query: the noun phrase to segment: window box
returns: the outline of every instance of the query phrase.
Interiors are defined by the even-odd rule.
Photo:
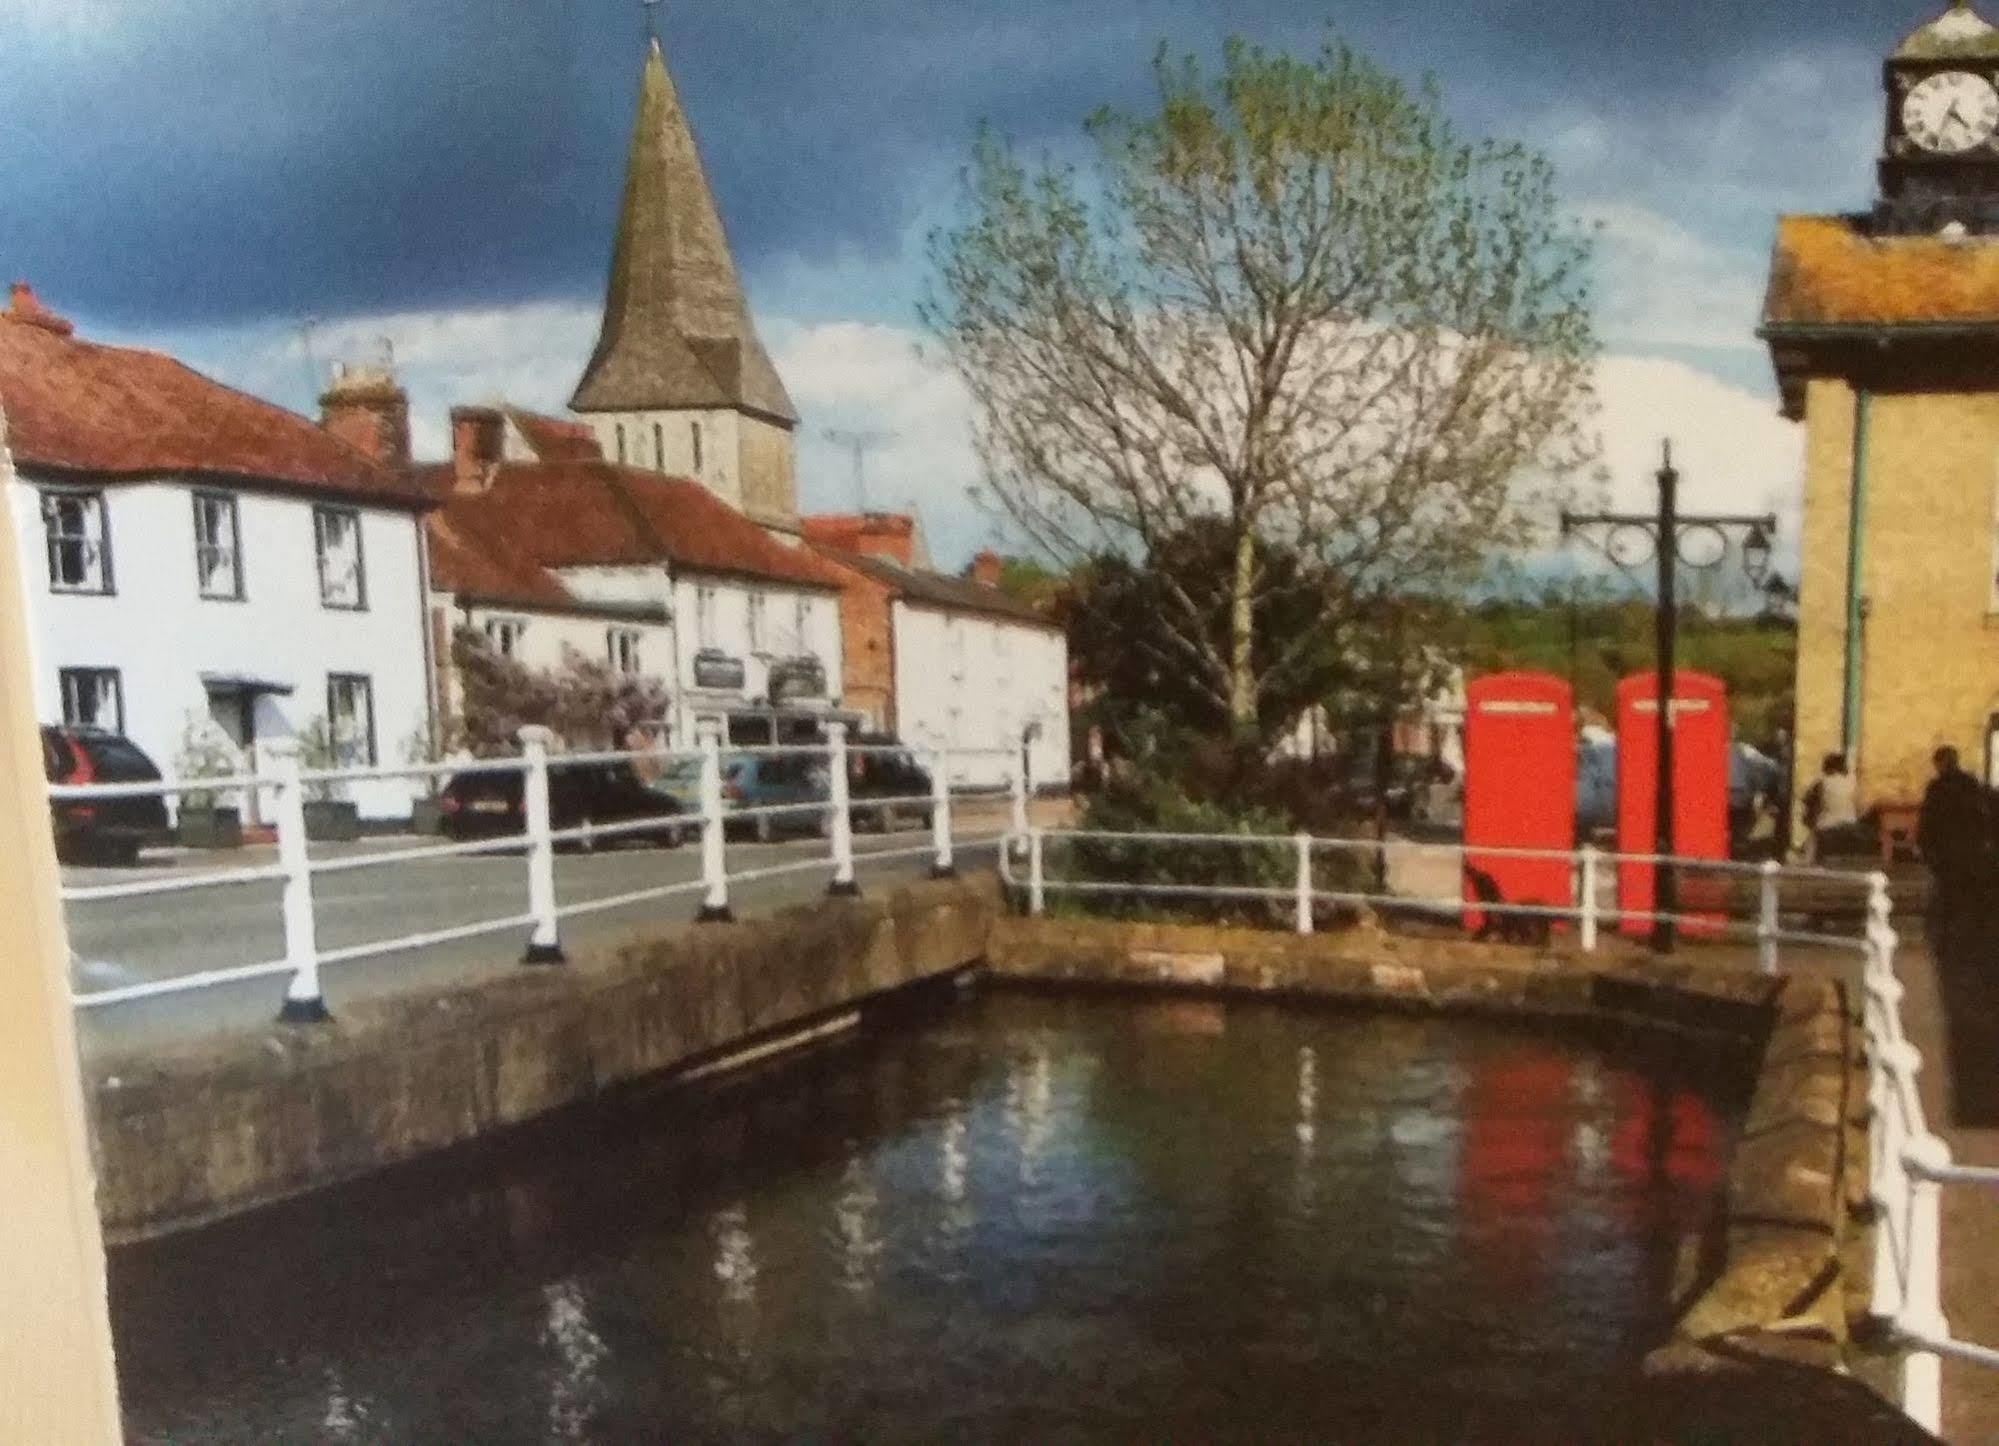
[[[415,799],[412,805],[410,829],[413,834],[429,836],[442,835],[443,805],[435,795],[426,795]]]
[[[181,846],[202,849],[233,849],[242,847],[243,839],[240,810],[236,807],[183,800],[177,812],[176,823],[176,839]]]
[[[308,799],[303,802],[305,828],[307,839],[315,841],[350,842],[360,838],[360,829],[357,804],[348,801],[327,799]]]

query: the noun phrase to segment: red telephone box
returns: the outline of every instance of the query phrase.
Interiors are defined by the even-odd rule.
[[[1566,680],[1543,672],[1511,672],[1476,678],[1466,688],[1464,822],[1466,927],[1483,929],[1486,912],[1476,907],[1483,899],[1566,908],[1571,904],[1571,863],[1566,857],[1527,858],[1478,852],[1482,849],[1547,849],[1566,854],[1574,848],[1576,751],[1572,691]]]
[[[1675,856],[1724,860],[1729,856],[1728,805],[1730,728],[1725,684],[1718,678],[1695,672],[1677,673],[1672,711],[1673,747],[1674,852]],[[1654,854],[1657,775],[1657,675],[1649,673],[1623,678],[1618,687],[1618,849],[1625,854]],[[1725,922],[1725,906],[1725,881],[1718,875],[1690,874],[1683,870],[1679,878],[1679,913],[1702,915],[1687,922],[1687,933],[1718,933]],[[1651,863],[1620,863],[1617,893],[1622,910],[1650,911],[1655,901],[1655,868]],[[1650,919],[1623,919],[1620,926],[1627,935],[1645,935],[1653,929]]]

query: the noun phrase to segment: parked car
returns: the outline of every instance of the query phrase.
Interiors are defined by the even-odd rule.
[[[172,835],[164,798],[153,795],[90,800],[51,800],[51,815],[57,855],[64,863],[99,862],[121,865],[134,864],[142,847],[164,845]],[[52,784],[132,783],[158,781],[162,776],[149,757],[126,737],[106,730],[65,725],[41,728],[46,779]]]
[[[829,796],[823,760],[807,755],[723,755],[722,759],[722,799],[725,816],[741,810],[796,805],[796,812],[765,814],[729,822],[731,832],[745,833],[765,843],[784,833],[825,833],[827,816],[821,807]],[[700,758],[685,757],[674,760],[651,788],[674,801],[684,814],[700,813]],[[689,831],[699,827],[698,821],[689,820]]]
[[[906,818],[920,826],[928,822],[930,812],[926,803],[888,803],[875,800],[906,799],[928,800],[932,786],[931,776],[892,734],[861,734],[852,741],[858,749],[888,747],[897,750],[892,753],[858,751],[849,755],[850,815],[856,828],[872,827],[888,833]]]
[[[560,830],[589,823],[610,824],[657,817],[659,827],[613,836],[618,839],[637,837],[676,847],[694,827],[681,817],[682,809],[670,793],[647,785],[626,762],[560,766],[559,762],[549,770],[550,827]],[[441,829],[446,837],[461,840],[523,833],[524,829],[524,775],[516,770],[454,774],[439,795]]]

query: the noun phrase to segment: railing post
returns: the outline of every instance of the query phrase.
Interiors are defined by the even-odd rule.
[[[1301,830],[1295,835],[1296,867],[1295,932],[1300,935],[1311,935],[1314,929],[1313,906],[1314,899],[1311,850],[1312,840],[1309,834]]]
[[[702,821],[701,858],[704,887],[703,901],[697,916],[697,922],[733,922],[727,890],[719,724],[706,719],[697,725],[698,747],[701,755],[700,798]]]
[[[280,1023],[321,1023],[331,1018],[323,997],[319,972],[309,857],[305,826],[298,743],[286,738],[273,743],[268,752],[276,779],[274,806],[279,866],[283,872],[281,906],[286,960],[293,970],[279,1016]]]
[[[860,891],[854,876],[854,868],[846,725],[837,721],[827,723],[829,779],[830,836],[832,846],[833,876],[826,892],[832,897],[856,897]]]
[[[1010,782],[1011,804],[1011,832],[1017,841],[1026,837],[1029,830],[1029,820],[1026,779],[1023,763],[1024,752],[1016,755]]]
[[[1780,864],[1774,859],[1764,861],[1760,870],[1758,932],[1760,969],[1766,975],[1774,975],[1778,969],[1779,891]]]
[[[1044,912],[1045,904],[1043,834],[1039,828],[1029,828],[1026,835],[1029,866],[1029,912],[1031,916],[1041,916]]]
[[[1879,1057],[1875,1067],[1881,1079],[1877,1103],[1871,1096],[1870,1134],[1878,1141],[1870,1193],[1876,1214],[1873,1277],[1869,1313],[1877,1322],[1891,1329],[1899,1325],[1907,1308],[1912,1265],[1911,1184],[1906,1161],[1910,1140],[1905,1127],[1900,1091],[1913,1088],[1921,1054],[1905,1041],[1890,1043],[1870,1040],[1870,1053]]]
[[[1581,948],[1586,952],[1596,952],[1598,941],[1599,854],[1594,845],[1586,843],[1581,849],[1578,883],[1579,927]]]
[[[1908,1272],[1902,1313],[1896,1324],[1909,1336],[1936,1342],[1949,1339],[1949,1327],[1941,1306],[1941,1265],[1940,1182],[1932,1172],[1949,1167],[1951,1154],[1944,1140],[1928,1134],[1909,1141],[1904,1161],[1911,1177],[1908,1229]],[[1934,1435],[1941,1431],[1941,1359],[1937,1352],[1918,1345],[1905,1354],[1902,1365],[1902,1407],[1918,1426]]]
[[[559,940],[555,886],[548,761],[553,732],[547,726],[531,724],[517,730],[525,766],[523,772],[523,810],[528,862],[528,904],[533,921],[522,963],[530,965],[548,965],[566,962]]]
[[[932,878],[950,878],[956,876],[953,854],[948,748],[939,745],[931,751],[931,813],[932,835],[935,857],[931,872]]]

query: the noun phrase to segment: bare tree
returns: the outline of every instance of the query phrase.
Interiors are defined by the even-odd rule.
[[[1385,596],[1461,586],[1494,551],[1527,542],[1543,494],[1589,462],[1590,373],[1596,350],[1587,294],[1588,237],[1561,216],[1549,165],[1518,145],[1460,140],[1431,84],[1412,90],[1341,44],[1303,61],[1231,41],[1212,80],[1193,59],[1157,58],[1158,112],[1138,118],[1100,111],[1087,124],[1096,149],[1090,170],[1023,162],[1002,139],[982,134],[966,172],[966,215],[931,240],[937,279],[924,313],[975,401],[975,437],[991,499],[1030,539],[1058,559],[1102,551],[1151,555],[1194,522],[1224,525],[1230,546],[1224,627],[1186,589],[1174,589],[1146,645],[1201,686],[1240,731],[1253,728],[1264,691],[1280,684],[1295,651],[1326,646],[1324,635],[1257,647],[1255,620],[1266,589],[1284,584],[1259,567],[1260,541],[1310,560],[1324,629],[1336,629]]]

